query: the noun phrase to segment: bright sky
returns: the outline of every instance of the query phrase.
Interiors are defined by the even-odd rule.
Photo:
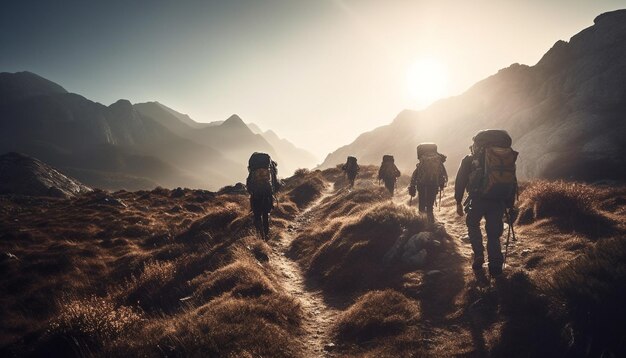
[[[137,102],[157,100],[202,122],[222,120],[234,113],[264,129],[270,129],[322,158],[330,151],[350,142],[361,133],[390,122],[402,109],[422,109],[439,98],[460,94],[476,82],[515,62],[532,65],[559,39],[566,40],[592,23],[600,13],[625,7],[626,1],[531,1],[355,0],[143,1],[72,1],[15,1],[0,12],[0,71],[31,71],[57,82],[70,91],[107,105],[122,97]]]

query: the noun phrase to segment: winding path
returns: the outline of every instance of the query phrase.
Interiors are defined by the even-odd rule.
[[[302,339],[305,357],[328,357],[333,356],[332,352],[334,345],[332,341],[331,327],[339,312],[326,304],[320,290],[310,289],[305,283],[304,273],[296,262],[286,256],[292,241],[301,227],[309,224],[315,214],[315,210],[326,197],[332,195],[332,191],[328,187],[319,198],[297,216],[284,235],[279,235],[280,241],[274,241],[272,247],[271,262],[277,269],[279,280],[288,293],[298,300],[304,312],[303,325],[305,333]]]

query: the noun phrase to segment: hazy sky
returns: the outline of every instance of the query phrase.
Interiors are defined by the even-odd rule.
[[[435,98],[460,94],[476,82],[515,62],[532,65],[559,39],[566,40],[593,22],[594,17],[603,12],[626,7],[626,1],[441,1],[350,0],[148,1],[16,1],[11,4],[3,4],[0,11],[0,72],[31,71],[57,82],[70,91],[107,105],[123,97],[135,102],[157,100],[202,122],[222,120],[234,113],[264,129],[271,129],[322,158],[330,151],[353,140],[359,134],[389,122],[403,109],[421,109]]]

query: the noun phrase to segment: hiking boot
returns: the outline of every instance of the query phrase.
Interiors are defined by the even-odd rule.
[[[472,265],[472,269],[475,270],[481,270],[484,263],[484,256],[475,256]]]
[[[503,271],[502,270],[502,265],[489,265],[489,275],[493,277],[501,275]]]

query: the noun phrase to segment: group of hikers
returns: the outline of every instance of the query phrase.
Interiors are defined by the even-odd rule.
[[[506,131],[488,129],[477,133],[470,148],[471,153],[462,160],[455,179],[454,192],[457,215],[466,217],[469,238],[474,255],[472,265],[473,270],[481,270],[485,261],[483,241],[480,223],[484,217],[487,240],[488,270],[492,276],[501,275],[505,257],[502,253],[500,238],[503,232],[505,216],[512,231],[513,210],[518,188],[516,176],[515,165],[518,153],[511,148],[512,140]],[[435,143],[422,143],[417,146],[417,163],[408,188],[411,199],[417,195],[419,212],[425,214],[429,223],[434,224],[434,208],[438,193],[441,201],[441,194],[448,182],[448,176],[444,164],[447,157],[439,152]],[[269,214],[274,204],[274,194],[280,189],[280,183],[277,178],[277,164],[265,153],[254,153],[249,160],[249,174],[246,185],[249,193],[255,228],[265,240],[269,236]],[[393,155],[384,155],[378,173],[378,180],[383,182],[386,189],[393,195],[396,188],[397,181],[401,174],[395,163]],[[349,188],[353,188],[360,169],[355,156],[348,156],[346,163],[340,168],[345,172],[348,182]],[[463,200],[467,191],[467,197]]]

